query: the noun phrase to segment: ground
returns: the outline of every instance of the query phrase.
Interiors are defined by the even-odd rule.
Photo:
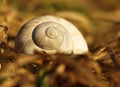
[[[99,1],[93,0],[50,0],[52,1],[46,0],[26,0],[22,1],[22,0],[18,1],[14,0],[0,0],[0,87],[120,87],[120,69],[119,71],[120,65],[120,22],[120,6],[119,0],[103,0]],[[48,15],[58,16],[64,18],[72,23],[77,27],[84,37],[87,43],[89,50],[88,52],[83,54],[78,55],[70,54],[72,55],[58,54],[49,54],[42,52],[37,51],[32,55],[24,53],[17,52],[14,47],[15,45],[15,40],[16,36],[22,25],[32,18],[41,16]]]

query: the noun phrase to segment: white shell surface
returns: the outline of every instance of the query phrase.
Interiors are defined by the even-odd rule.
[[[21,27],[21,28],[16,37],[15,44],[15,50],[22,53],[33,54],[35,50],[39,51],[43,51],[50,54],[60,53],[67,54],[82,54],[88,52],[88,47],[86,42],[84,38],[81,33],[73,24],[62,18],[51,16],[47,15],[47,16],[38,17],[33,19],[29,21]],[[54,22],[59,24],[65,27],[63,29],[64,29],[66,30],[62,30],[62,28],[60,28],[60,31],[63,32],[63,36],[64,40],[60,47],[56,49],[48,50],[38,47],[33,40],[32,36],[34,29],[38,26],[43,23],[47,23],[45,22],[51,22],[55,23]],[[45,44],[47,44],[46,41]],[[49,40],[48,43],[49,45]],[[40,30],[42,30],[41,28]],[[37,34],[39,34],[38,32]]]

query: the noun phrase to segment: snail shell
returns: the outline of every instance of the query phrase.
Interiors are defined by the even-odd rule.
[[[86,52],[88,52],[88,47],[86,42],[83,36],[82,35],[74,25],[66,20],[62,18],[52,16],[48,15],[46,16],[34,18],[32,19],[22,26],[16,37],[15,44],[15,50],[22,53],[33,54],[34,54],[35,50],[41,52],[41,51],[45,52],[49,54],[53,54],[57,53],[64,54],[82,54]]]

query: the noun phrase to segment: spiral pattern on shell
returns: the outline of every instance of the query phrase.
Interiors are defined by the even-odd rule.
[[[68,54],[73,54],[71,53],[77,54],[81,54],[87,52],[88,50],[87,44],[85,40],[82,35],[75,26],[66,20],[62,18],[51,16],[44,16],[42,17],[38,17],[33,19],[29,21],[21,27],[21,28],[17,35],[15,42],[15,50],[22,53],[33,54],[34,54],[35,49],[37,51],[42,51],[51,54],[59,53]]]

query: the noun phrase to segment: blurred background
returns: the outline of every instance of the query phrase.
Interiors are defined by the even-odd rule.
[[[92,50],[101,47],[115,39],[119,36],[119,31],[120,11],[120,1],[118,0],[98,0],[100,1],[94,0],[17,0],[19,1],[13,0],[0,0],[0,24],[5,25],[9,28],[9,35],[10,39],[14,39],[14,38],[22,25],[27,21],[34,17],[38,16],[47,15],[53,15],[62,17],[70,21],[77,26],[80,31],[84,36],[87,41],[88,44],[91,51]],[[12,43],[12,48],[14,45],[14,43]]]
[[[0,0],[0,87],[37,87],[52,87],[120,87],[120,60],[120,4],[120,0]],[[14,41],[16,36],[22,25],[32,18],[44,15],[49,15],[58,16],[64,18],[74,24],[79,30],[83,35],[87,42],[89,49],[88,54],[80,55],[72,59],[70,54],[70,57],[63,57],[63,55],[59,55],[59,57],[48,55],[45,53],[38,53],[38,56],[34,55],[20,54],[15,51],[14,46]],[[2,40],[5,39],[6,43],[3,45]],[[11,47],[13,49],[7,49]]]

